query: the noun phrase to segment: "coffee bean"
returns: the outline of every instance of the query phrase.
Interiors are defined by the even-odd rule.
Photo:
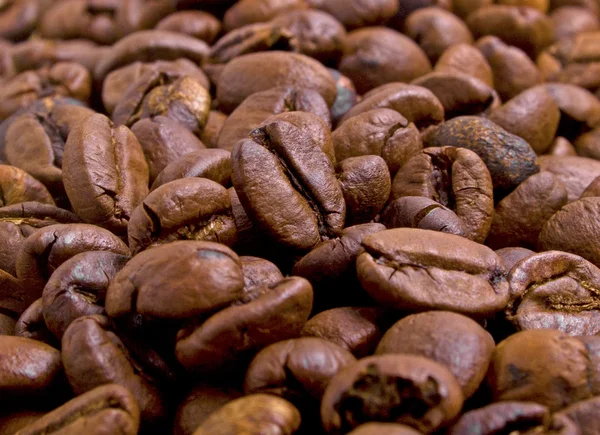
[[[379,86],[393,82],[408,82],[431,71],[431,65],[425,54],[418,45],[409,38],[396,31],[382,27],[374,27],[354,31],[349,33],[345,40],[344,47],[344,55],[340,64],[340,72],[349,77],[355,85],[358,92],[363,94]]]
[[[549,330],[529,330],[516,333],[497,345],[492,358],[487,380],[493,394],[493,401],[531,401],[546,406],[553,412],[581,400],[597,395],[600,386],[596,380],[597,365],[590,358],[590,353],[584,343],[559,331]],[[553,360],[553,365],[537,364],[543,360]]]
[[[42,417],[33,423],[21,429],[17,433],[21,435],[33,435],[41,432],[50,434],[55,433],[62,433],[73,434],[83,431],[90,434],[113,433],[121,433],[125,435],[134,435],[138,433],[139,421],[139,409],[135,398],[127,389],[115,384],[109,384],[97,388],[81,395]]]
[[[335,343],[351,352],[358,358],[371,355],[380,339],[382,330],[384,313],[381,308],[367,307],[340,307],[324,311],[314,316],[306,322],[301,332],[301,336],[322,338]]]
[[[115,127],[107,117],[99,114],[87,118],[85,122],[79,124],[71,133],[65,145],[64,164],[64,184],[70,201],[76,211],[86,222],[95,223],[116,231],[124,230],[133,210],[148,192],[148,167],[144,159],[141,146],[130,130],[123,126]]]
[[[471,150],[451,147],[427,148],[407,162],[398,172],[394,178],[392,188],[392,198],[396,199],[406,196],[421,196],[435,201],[455,212],[462,223],[463,231],[446,231],[453,234],[458,232],[477,242],[482,242],[486,237],[492,224],[493,204],[492,178],[483,160]]]
[[[255,434],[265,433],[267,431],[276,431],[276,433],[285,433],[294,434],[299,427],[301,419],[299,411],[289,402],[276,396],[265,394],[253,394],[229,402],[211,414],[192,435],[225,434],[233,434],[244,432]]]
[[[388,422],[405,424],[425,433],[430,433],[450,423],[460,411],[463,401],[463,397],[459,384],[452,374],[442,365],[423,357],[411,355],[379,355],[362,359],[337,373],[329,383],[322,401],[321,412],[324,427],[330,433],[345,433],[365,423],[372,422]]]
[[[357,262],[357,272],[362,285],[369,294],[380,303],[392,308],[416,311],[424,311],[430,309],[445,309],[477,317],[487,317],[500,310],[506,305],[508,297],[508,284],[506,280],[506,272],[500,258],[488,248],[459,236],[431,231],[416,229],[399,228],[380,232],[364,237],[362,244],[365,252],[359,255]]]
[[[451,146],[468,149],[478,154],[487,167],[491,175],[495,193],[499,196],[504,196],[515,188],[525,179],[539,171],[539,166],[537,162],[535,153],[526,141],[519,137],[509,133],[494,123],[484,118],[469,116],[463,116],[447,121],[429,133],[424,141],[426,146]]]
[[[432,311],[430,312],[410,315],[397,322],[383,336],[376,349],[376,354],[411,354],[423,356],[439,363],[447,367],[457,379],[462,388],[465,399],[473,395],[485,377],[495,344],[490,334],[474,321],[459,314],[443,311]]]
[[[212,43],[220,32],[222,27],[221,23],[217,18],[210,14],[202,11],[190,11],[175,12],[162,19],[155,27],[158,30],[168,31],[182,33],[204,41],[208,44]]]

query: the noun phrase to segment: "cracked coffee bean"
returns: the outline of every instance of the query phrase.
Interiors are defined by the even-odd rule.
[[[442,365],[422,357],[411,355],[383,355],[364,358],[340,371],[333,377],[326,390],[321,406],[321,414],[324,426],[328,433],[345,433],[365,423],[372,422],[388,422],[404,424],[425,433],[429,433],[448,425],[459,413],[463,403],[463,397],[459,384],[452,374]]]

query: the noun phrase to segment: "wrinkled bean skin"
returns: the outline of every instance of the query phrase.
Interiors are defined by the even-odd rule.
[[[104,302],[107,289],[111,281],[117,273],[128,261],[130,257],[111,252],[93,251],[76,255],[59,266],[47,282],[42,295],[42,307],[44,319],[48,327],[57,338],[61,339],[69,324],[78,317],[104,313]]]
[[[115,127],[107,117],[97,114],[87,118],[85,122],[78,125],[70,135],[65,146],[63,161],[64,174],[63,178],[68,197],[76,212],[85,222],[97,224],[117,232],[124,231],[133,210],[148,193],[148,168],[141,146],[131,131],[125,126]]]
[[[333,343],[319,338],[306,337],[276,343],[264,349],[256,355],[247,370],[244,385],[245,394],[267,393],[283,397],[292,402],[298,402],[302,403],[302,399],[308,400],[312,399],[316,405],[320,401],[331,378],[342,369],[357,361],[350,352]],[[295,385],[300,385],[301,389],[296,389]]]
[[[516,264],[509,274],[511,301],[506,311],[508,319],[520,330],[533,329],[555,329],[572,336],[585,335],[594,335],[598,333],[595,307],[598,294],[597,288],[600,284],[600,269],[582,258],[575,255],[557,251],[548,251],[528,257]]]
[[[275,119],[271,122],[267,121],[264,126],[252,132],[252,139],[246,139],[237,143],[233,151],[233,162],[232,181],[244,207],[277,242],[298,250],[308,250],[321,241],[336,236],[343,227],[346,211],[341,188],[335,177],[331,161],[318,144],[308,133],[286,121],[279,121]],[[269,189],[264,189],[263,183],[271,179]],[[297,190],[296,182],[302,190]]]
[[[421,196],[434,200],[444,206],[453,209],[462,222],[465,229],[465,234],[468,238],[477,242],[482,242],[486,237],[492,224],[493,208],[492,178],[484,162],[476,153],[471,150],[451,147],[433,147],[425,149],[406,163],[398,172],[394,178],[392,189],[392,198],[396,199],[406,196]]]
[[[310,284],[306,279],[291,276],[271,285],[257,288],[245,297],[240,299],[239,304],[234,304],[214,315],[198,327],[179,331],[175,351],[178,361],[191,371],[204,372],[213,372],[246,356],[251,355],[271,343],[298,336],[312,309],[313,292]]]
[[[134,435],[138,433],[139,423],[139,409],[134,396],[126,389],[116,384],[111,384],[94,389],[81,395],[42,417],[33,423],[15,432],[20,435],[32,435],[42,433],[78,434],[81,430],[88,434],[120,433],[124,435]]]
[[[374,298],[386,306],[413,311],[425,311],[435,305],[436,309],[446,309],[477,317],[487,317],[503,308],[508,300],[508,286],[505,269],[499,257],[489,249],[459,236],[426,230],[399,228],[373,234],[364,238],[362,244],[365,252],[359,255],[357,261],[358,277],[366,291]]]
[[[489,120],[477,117],[466,116],[454,118],[442,124],[428,135],[425,141],[425,146],[453,146],[469,149],[479,155],[486,165],[491,175],[495,192],[504,195],[513,190],[523,181],[540,170],[535,153],[531,148],[528,143],[519,137],[509,133]],[[507,152],[510,157],[506,158]]]
[[[329,383],[321,405],[321,415],[325,429],[330,433],[345,433],[361,424],[371,422],[389,422],[405,424],[425,433],[430,433],[452,421],[462,407],[463,397],[459,384],[446,368],[439,364],[422,357],[411,355],[380,355],[362,359],[340,371]]]
[[[237,232],[234,219],[231,215],[231,207],[230,198],[226,189],[214,181],[203,178],[192,177],[172,181],[161,186],[151,192],[133,212],[128,224],[128,237],[130,249],[134,255],[145,249],[166,244],[176,240],[202,240],[222,243],[229,246],[233,245],[237,239]],[[174,202],[180,202],[181,206],[173,209]]]

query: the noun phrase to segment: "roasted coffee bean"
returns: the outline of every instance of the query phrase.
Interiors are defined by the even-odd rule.
[[[517,264],[511,271],[508,278],[510,286],[511,300],[506,311],[507,317],[519,330],[536,329],[556,329],[573,336],[582,335],[594,335],[599,332],[596,307],[599,294],[600,270],[580,256],[558,251],[549,251],[527,257]]]
[[[517,427],[520,433],[548,433],[539,431],[540,427],[545,428],[548,424],[550,420],[550,413],[547,407],[539,404],[528,402],[507,401],[505,402],[495,403],[466,413],[453,425],[449,432],[451,435],[466,435],[471,433],[473,427],[478,427],[478,433],[482,435],[490,435],[501,431],[512,430]]]
[[[600,22],[597,16],[591,10],[576,6],[563,6],[554,10],[550,15],[554,28],[554,36],[557,41],[570,38],[575,36],[581,32],[595,31],[600,30]]]
[[[91,116],[74,128],[69,136],[65,147],[63,159],[63,179],[66,192],[75,212],[86,222],[97,224],[117,232],[124,232],[133,211],[148,193],[148,166],[144,158],[143,150],[133,133],[125,126],[116,127],[105,115],[97,114]]]
[[[74,392],[79,395],[106,384],[117,384],[129,390],[138,403],[142,419],[146,424],[153,425],[158,423],[166,416],[166,404],[164,395],[141,362],[137,361],[120,338],[112,329],[108,318],[101,316],[87,316],[76,319],[69,326],[62,337],[62,359],[67,377]]]
[[[226,187],[230,185],[231,173],[231,153],[225,150],[209,149],[200,149],[200,150],[186,154],[167,165],[158,175],[152,184],[151,190],[153,191],[157,188],[172,181],[191,177],[204,178],[214,181]]]
[[[300,412],[289,402],[281,398],[267,394],[253,394],[231,401],[212,413],[192,435],[232,435],[241,433],[254,434],[261,434],[269,432],[293,435],[300,426],[301,418]]]
[[[208,61],[213,64],[224,64],[241,55],[272,50],[299,52],[294,34],[284,27],[270,23],[255,23],[245,25],[231,31],[218,40],[212,47],[209,56]]]
[[[166,116],[156,116],[158,117],[141,119],[132,126],[131,130],[140,143],[149,167],[149,179],[152,184],[156,178],[163,169],[169,164],[188,154],[196,151],[205,149],[204,144],[190,131],[185,128],[178,122]]]
[[[86,433],[92,435],[107,433],[119,433],[125,435],[134,435],[138,433],[140,412],[135,398],[129,390],[116,384],[109,384],[92,390],[68,402],[29,425],[19,430],[16,434],[23,435],[35,435],[41,433],[52,434],[56,433],[67,434]]]
[[[305,0],[243,0],[238,2],[228,9],[224,17],[224,26],[227,32],[248,24],[263,22],[268,21],[281,13],[292,10],[306,8]]]
[[[496,205],[490,232],[486,240],[486,244],[494,249],[513,246],[522,246],[534,250],[538,245],[538,237],[545,223],[567,203],[568,197],[567,190],[561,181],[552,173],[543,171],[530,177],[524,181],[512,192]]]
[[[49,394],[62,382],[62,373],[61,352],[54,348],[44,343],[29,338],[8,336],[2,335],[0,339],[0,381],[1,403],[9,403],[17,399],[25,399],[29,400]]]
[[[301,336],[323,338],[337,344],[353,353],[358,359],[372,354],[381,336],[383,325],[384,309],[372,307],[340,307],[324,311],[316,315],[306,322],[301,332]]]
[[[347,350],[327,340],[311,337],[305,337],[275,343],[265,348],[256,355],[248,367],[244,384],[245,394],[253,394],[260,393],[271,394],[285,398],[300,408],[307,402],[318,406],[321,400],[326,388],[332,377],[342,369],[355,362],[356,358]]]
[[[282,280],[275,284],[255,288],[229,307],[208,318],[205,322],[197,327],[190,326],[178,332],[175,353],[178,361],[191,372],[215,372],[227,365],[238,364],[270,344],[298,336],[312,309],[313,293],[310,283],[305,279],[298,277],[290,277]]]
[[[25,40],[35,29],[38,18],[42,15],[50,3],[45,0],[41,1],[31,0],[10,0],[3,3],[0,12],[0,37],[12,40]]]
[[[492,121],[509,132],[525,139],[537,154],[545,154],[551,145],[558,127],[560,118],[560,112],[552,97],[543,86],[537,86],[521,93],[507,102],[502,106],[492,111],[489,117]]]
[[[388,201],[391,190],[391,179],[387,164],[381,157],[374,155],[367,155],[358,157],[351,157],[340,162],[338,166],[338,176],[347,208],[346,225],[365,223],[369,222],[376,217]]]
[[[104,313],[104,304],[108,287],[110,283],[127,262],[130,257],[111,252],[103,251],[85,252],[74,256],[59,266],[50,277],[43,290],[42,301],[43,318],[48,328],[57,338],[61,339],[65,331],[72,321],[80,317]]]
[[[567,418],[574,422],[582,435],[591,435],[600,430],[600,426],[598,421],[594,416],[598,413],[600,405],[600,400],[597,396],[589,399],[578,402],[571,405],[555,414],[555,415]]]
[[[567,190],[569,203],[579,199],[583,193],[596,177],[600,176],[600,165],[598,161],[588,158],[573,156],[546,155],[538,158],[542,171],[547,171],[552,173],[563,183]]]
[[[506,270],[510,272],[515,265],[521,260],[535,254],[535,252],[531,250],[525,248],[517,247],[508,247],[506,248],[502,248],[495,251],[497,255],[501,258],[506,268]]]
[[[478,242],[484,241],[492,224],[493,208],[492,178],[483,160],[474,152],[468,149],[449,147],[434,147],[425,149],[402,166],[394,178],[392,186],[392,198],[396,199],[405,196],[422,196],[433,200],[455,212],[462,222],[467,237]]]
[[[173,77],[168,74],[157,71],[149,71],[130,87],[115,108],[111,119],[118,125],[125,125],[130,127],[140,120],[162,116],[172,119],[199,136],[205,127],[210,109],[211,99],[208,92],[197,79],[192,76]]]
[[[250,137],[237,143],[233,151],[233,163],[232,182],[245,209],[274,240],[281,244],[297,250],[309,250],[321,241],[337,236],[342,230],[345,219],[346,209],[341,188],[335,176],[331,160],[323,150],[324,143],[318,143],[308,129],[299,128],[291,123],[280,119],[276,116],[266,121],[263,126],[253,131]]]
[[[217,97],[220,109],[226,113],[230,113],[253,93],[267,90],[275,86],[293,86],[318,91],[330,108],[335,100],[337,93],[335,81],[329,72],[318,62],[306,56],[299,54],[274,51],[244,55],[234,59],[226,65],[219,78],[217,89]],[[267,70],[264,65],[271,65]],[[252,76],[252,80],[247,79]]]
[[[313,7],[323,10],[332,15],[337,19],[348,29],[354,29],[367,26],[372,26],[385,24],[398,11],[398,0],[372,0],[365,2],[358,0],[308,0],[308,3]]]
[[[546,61],[555,64],[546,74],[546,80],[551,81],[574,84],[593,91],[600,86],[600,63],[598,63],[598,56],[600,52],[596,47],[600,41],[600,32],[585,32],[579,33],[570,38],[565,38],[558,41],[547,49],[544,53],[549,59]]]
[[[35,71],[26,71],[9,80],[0,87],[0,119],[6,119],[20,109],[25,108],[41,98],[50,96],[59,97],[70,97],[84,102],[88,101],[91,91],[91,75],[86,68],[78,64],[70,62],[62,62],[49,67],[45,67]]]
[[[600,177],[596,177],[589,185],[582,194],[580,198],[584,198],[591,197],[600,196]]]
[[[228,403],[243,396],[243,392],[239,389],[229,386],[221,385],[217,386],[200,384],[192,389],[179,405],[175,417],[174,428],[173,435],[192,435],[197,428],[203,424],[212,413]]]
[[[362,424],[370,422],[388,422],[405,424],[425,433],[430,433],[449,424],[459,413],[463,403],[463,396],[456,378],[442,365],[423,357],[412,355],[379,355],[362,359],[340,371],[332,379],[327,387],[321,406],[321,415],[324,428],[330,433],[346,433]]]
[[[153,71],[166,74],[170,77],[176,78],[177,77],[190,76],[197,80],[205,89],[210,89],[210,83],[204,72],[195,64],[187,59],[182,58],[177,60],[169,61],[141,62],[137,61],[117,69],[109,73],[103,82],[102,91],[102,102],[107,112],[112,113],[130,87],[135,85],[142,76],[146,75],[149,71]]]
[[[556,411],[574,403],[597,395],[600,388],[598,380],[598,366],[589,347],[582,341],[558,331],[550,330],[530,330],[515,333],[497,345],[492,358],[487,380],[492,392],[494,401],[524,401],[535,402],[546,406],[552,411]]]
[[[228,116],[221,112],[215,110],[211,110],[209,114],[207,122],[200,138],[203,143],[209,148],[218,148],[218,137],[223,126]]]
[[[45,343],[55,348],[59,348],[59,343],[46,325],[42,310],[42,299],[40,298],[35,301],[26,309],[18,320],[15,326],[15,336],[28,338]]]
[[[381,156],[387,164],[392,176],[412,157],[422,150],[422,141],[418,131],[414,124],[409,122],[398,112],[390,109],[383,108],[366,111],[349,119],[333,132],[332,137],[337,160],[341,161],[348,158],[371,154]]]
[[[71,104],[67,101],[61,102],[45,99],[38,103],[25,113],[16,116],[6,121],[4,125],[6,126],[3,150],[9,163],[26,171],[44,184],[55,197],[65,196],[62,171],[64,147],[70,132],[82,121],[95,113],[91,110],[77,105]]]
[[[193,37],[173,32],[157,30],[145,30],[131,34],[115,43],[105,57],[99,61],[94,72],[95,79],[99,81],[104,79],[110,72],[121,67],[137,61],[147,62],[161,60],[175,60],[181,58],[186,58],[201,65],[208,54],[209,49],[206,43]]]
[[[257,287],[273,285],[285,278],[284,277],[278,267],[273,263],[267,260],[261,258],[249,256],[242,256],[240,259],[242,267],[244,282],[244,294],[248,294]]]
[[[371,296],[386,307],[415,311],[423,311],[431,309],[443,309],[477,317],[487,317],[504,308],[508,300],[508,284],[506,280],[506,271],[500,258],[490,249],[462,237],[438,232],[416,229],[399,228],[380,232],[365,237],[362,242],[365,252],[359,255],[357,261],[357,273],[362,285]]]
[[[145,316],[169,319],[181,319],[216,310],[229,304],[242,295],[243,283],[242,270],[239,257],[227,247],[216,243],[199,241],[176,241],[145,251],[137,255],[118,272],[108,287],[105,304],[107,313],[112,317],[120,317],[131,313]]]
[[[230,199],[226,188],[215,182],[204,178],[193,177],[176,180],[165,184],[152,191],[132,213],[129,221],[127,230],[130,249],[134,255],[141,251],[152,247],[164,245],[176,240],[202,240],[222,243],[229,246],[233,245],[237,238],[237,232],[234,220],[232,216]],[[180,204],[176,208],[173,204]]]
[[[458,73],[433,72],[416,79],[411,83],[428,89],[434,93],[443,106],[447,120],[458,116],[484,114],[492,110],[500,104],[499,99],[493,88],[476,78],[466,74]]]
[[[185,11],[176,12],[167,16],[158,22],[154,29],[182,33],[204,41],[208,44],[212,43],[220,32],[222,27],[220,21],[212,15],[206,12],[189,10]]]
[[[26,239],[17,255],[16,264],[17,276],[20,282],[19,291],[12,294],[8,293],[5,297],[12,301],[21,312],[35,300],[41,296],[44,286],[54,271],[63,263],[79,253],[91,251],[108,251],[123,255],[129,255],[129,249],[119,238],[107,230],[96,226],[85,224],[58,224],[44,227],[38,230]]]
[[[445,122],[429,133],[424,140],[425,145],[430,147],[451,146],[468,149],[478,154],[486,165],[492,178],[495,193],[501,197],[513,190],[525,179],[539,171],[536,155],[528,143],[521,138],[506,131],[491,121],[483,118],[471,116],[462,116]]]
[[[562,156],[575,156],[577,155],[576,151],[574,147],[566,138],[562,137],[556,137],[549,149],[548,152],[549,155]]]
[[[336,64],[342,56],[344,40],[346,36],[344,26],[336,19],[332,16],[324,12],[310,9],[302,9],[286,12],[278,15],[270,22],[274,25],[285,29],[293,35],[296,41],[296,50],[301,53],[316,59],[325,64]]]
[[[435,63],[446,49],[454,45],[463,43],[470,44],[473,42],[473,38],[466,24],[452,13],[436,7],[429,7],[416,10],[409,15],[406,20],[404,25],[404,29],[407,35],[418,43],[428,57],[431,62]]]
[[[448,47],[440,56],[435,65],[434,71],[445,73],[461,73],[466,74],[478,79],[492,88],[494,85],[494,79],[491,68],[487,61],[480,51],[471,44],[459,43]]]
[[[344,55],[339,65],[340,72],[349,77],[360,94],[364,94],[374,88],[392,82],[408,82],[431,71],[431,65],[425,54],[418,45],[409,38],[396,31],[382,27],[374,27],[354,31],[349,33],[345,40],[344,47]]]
[[[519,7],[497,4],[499,5],[488,5],[478,9],[468,16],[466,22],[475,38],[490,35],[496,36],[508,44],[520,48],[533,58],[547,46],[551,44],[554,36],[552,22],[545,14],[531,7]]]
[[[81,37],[86,37],[99,43],[110,44],[116,41],[121,35],[116,18],[119,7],[119,2],[102,2],[96,6],[93,0],[68,0],[54,5],[44,15],[40,23],[40,31],[43,37],[54,39],[69,39]]]
[[[542,82],[542,77],[535,63],[519,48],[505,43],[495,36],[485,36],[477,41],[476,46],[484,56],[492,69],[494,86],[500,97],[504,102],[516,96],[523,91]]]
[[[14,69],[14,73],[41,68],[53,65],[59,62],[73,62],[81,65],[91,72],[94,70],[96,64],[99,60],[109,48],[105,46],[100,46],[88,40],[81,39],[66,41],[60,41],[37,38],[25,41],[14,45],[11,54],[12,66]]]
[[[281,113],[298,111],[312,113],[317,116],[330,128],[331,122],[328,106],[316,90],[306,89],[288,86],[289,87],[278,87],[250,95],[227,117],[218,136],[217,147],[231,151],[237,142],[247,137],[250,132],[259,126],[270,117]]]
[[[444,120],[444,108],[438,99],[432,92],[425,88],[413,85],[402,83],[391,83],[374,89],[362,97],[364,98],[350,109],[340,122],[344,123],[349,119],[361,113],[380,108],[388,108],[396,111],[406,118],[408,122],[414,123],[417,128],[421,130],[432,125],[438,124]]]
[[[553,97],[561,112],[561,119],[557,133],[557,135],[572,139],[600,125],[600,101],[595,96],[585,89],[575,85],[559,83],[549,83],[544,85]]]
[[[380,221],[389,229],[406,227],[407,228],[417,228],[436,231],[468,237],[469,232],[464,224],[462,219],[451,210],[434,200],[423,196],[405,196],[392,201],[381,214]]]
[[[75,215],[67,211],[54,206],[37,202],[24,202],[0,208],[0,232],[2,236],[0,243],[0,269],[7,272],[13,276],[16,276],[16,257],[15,253],[19,252],[26,238],[33,234],[37,229],[52,225],[59,223],[79,223],[80,219]]]
[[[365,236],[387,229],[383,225],[376,223],[369,223],[345,228],[341,233],[340,237],[322,242],[315,247],[294,265],[293,273],[309,280],[315,289],[315,308],[320,311],[325,308],[338,306],[341,299],[348,304],[365,302],[365,295],[361,288],[356,276],[356,259],[361,250],[361,242]]]
[[[43,184],[24,171],[14,166],[0,165],[0,207],[8,206],[31,201],[52,205],[55,204],[50,194]]]
[[[571,203],[565,206],[551,217],[542,228],[539,237],[539,245],[542,250],[559,250],[569,252],[581,256],[595,265],[600,267],[600,252],[597,248],[596,242],[599,236],[597,222],[600,211],[600,197],[588,197]]]
[[[444,311],[433,311],[407,316],[392,326],[383,336],[376,349],[376,354],[411,354],[423,356],[446,366],[458,381],[462,388],[465,398],[472,396],[478,388],[486,374],[495,344],[492,336],[474,321],[467,317],[455,313]]]

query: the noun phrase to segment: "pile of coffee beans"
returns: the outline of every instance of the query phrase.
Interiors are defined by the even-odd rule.
[[[293,435],[600,435],[600,0],[0,0],[0,435]]]

